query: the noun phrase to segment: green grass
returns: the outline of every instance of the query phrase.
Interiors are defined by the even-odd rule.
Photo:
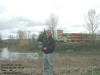
[[[94,75],[100,75],[100,72],[95,72]]]
[[[84,74],[82,75],[92,75],[92,72],[88,72]],[[100,75],[100,72],[93,72],[93,75]]]

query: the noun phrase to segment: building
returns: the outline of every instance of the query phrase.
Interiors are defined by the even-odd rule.
[[[77,42],[84,41],[82,42],[87,41],[88,41],[88,34],[82,33],[71,33],[70,36],[71,42]]]
[[[63,40],[63,30],[57,30],[57,35],[56,40],[60,40],[59,41]]]
[[[60,41],[69,42],[85,42],[89,40],[90,40],[91,34],[85,33],[63,33],[63,30],[57,30],[57,36],[56,40]],[[97,42],[98,41],[100,41],[100,35],[99,34],[95,34]]]
[[[64,33],[63,30],[57,30],[56,33],[57,34],[56,37],[57,35],[56,40],[58,41],[71,42],[85,42],[89,40],[90,40],[91,36],[91,34],[85,33]],[[96,40],[99,41],[100,41],[100,35],[99,34],[95,34]],[[51,30],[46,30],[49,31]]]
[[[61,41],[68,42],[78,42],[83,41],[83,42],[88,40],[88,35],[84,33],[63,33],[61,34],[57,34],[57,40],[59,41],[63,40]]]

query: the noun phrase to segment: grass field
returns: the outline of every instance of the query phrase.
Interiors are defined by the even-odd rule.
[[[69,51],[58,53],[54,53],[54,75],[100,75],[100,52],[95,51],[83,52],[85,51],[78,52],[74,52],[70,50],[67,50]],[[4,61],[0,61],[0,67],[3,64],[19,64],[25,67],[22,69],[17,69],[19,68],[13,69],[9,72],[16,70],[14,71],[18,72],[22,72],[26,74],[27,75],[31,74],[32,75],[43,75],[43,53],[39,53],[40,55],[39,59],[35,59],[31,60],[32,59],[26,59],[24,58],[20,60],[16,61],[10,61],[8,60]],[[0,71],[0,74],[2,75],[2,71]]]

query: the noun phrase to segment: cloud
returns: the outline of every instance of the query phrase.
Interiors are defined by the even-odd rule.
[[[43,22],[35,21],[29,19],[24,17],[19,17],[21,16],[17,17],[13,17],[9,19],[5,18],[7,19],[4,19],[0,20],[0,33],[2,33],[2,35],[3,39],[7,39],[8,37],[8,35],[12,34],[16,34],[18,30],[31,31],[29,32],[36,34],[37,36],[39,32],[42,31],[42,30],[45,26]]]
[[[18,29],[23,28],[31,27],[34,26],[32,27],[37,26],[41,26],[45,24],[43,22],[33,21],[27,18],[23,17],[14,17],[8,20],[7,19],[5,20],[0,20],[0,30],[6,30],[4,29],[8,30],[11,29],[9,30],[16,28],[20,28]]]
[[[4,13],[6,9],[5,8],[1,3],[0,5],[0,14]]]
[[[83,26],[79,24],[74,24],[69,27],[75,28],[79,28]]]

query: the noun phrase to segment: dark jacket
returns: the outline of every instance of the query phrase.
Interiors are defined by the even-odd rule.
[[[54,52],[55,46],[55,40],[51,37],[53,36],[49,36],[49,37],[44,40],[46,41],[43,41],[43,48],[46,47],[47,49],[48,50],[44,50],[42,49],[45,54],[52,53]]]

